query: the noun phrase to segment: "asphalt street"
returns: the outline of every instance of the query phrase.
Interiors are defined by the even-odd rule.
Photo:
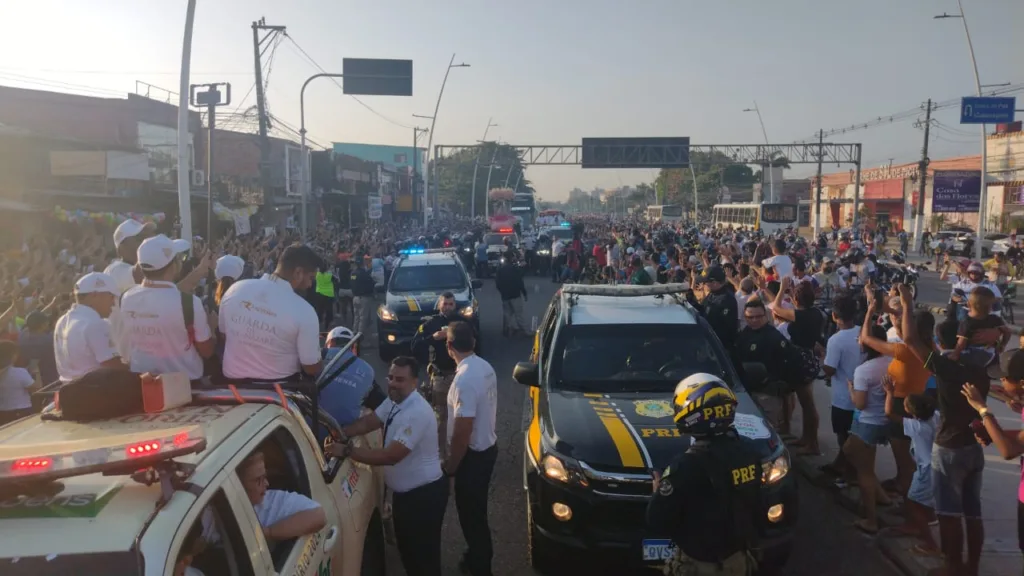
[[[530,569],[527,545],[525,496],[522,486],[522,465],[524,406],[528,401],[525,388],[511,379],[514,363],[528,359],[533,340],[502,338],[500,300],[491,280],[485,280],[485,285],[479,292],[483,341],[482,356],[492,364],[499,377],[497,432],[500,450],[491,487],[489,514],[495,549],[493,568],[495,576],[523,576],[536,574]],[[894,567],[884,559],[873,541],[862,536],[852,526],[853,517],[836,503],[833,494],[801,481],[800,517],[793,554],[783,574],[797,576],[828,574],[837,576],[871,574],[877,576],[897,574]],[[443,531],[442,552],[444,574],[458,574],[458,561],[464,549],[464,539],[461,533],[453,500],[450,500]],[[540,319],[557,286],[545,278],[527,278],[529,299],[525,307],[525,318],[528,324],[534,316]],[[626,574],[620,566],[584,566],[574,563],[566,566],[565,573],[581,573],[581,567],[589,574]],[[388,547],[388,576],[404,575],[396,549]],[[366,350],[364,356],[373,366],[381,383],[387,368],[373,350]]]

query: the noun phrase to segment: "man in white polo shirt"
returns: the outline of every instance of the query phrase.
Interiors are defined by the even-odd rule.
[[[76,282],[74,289],[75,302],[69,310],[57,320],[54,330],[54,349],[57,371],[61,382],[68,382],[100,367],[124,367],[111,341],[110,327],[104,319],[109,316],[120,293],[115,280],[107,274],[94,272],[85,275]]]
[[[104,272],[113,278],[117,287],[119,297],[133,287],[142,280],[141,274],[134,269],[137,263],[137,251],[141,242],[155,234],[155,223],[143,223],[133,219],[128,219],[121,223],[114,231],[113,238],[118,257],[107,266]],[[119,355],[123,358],[127,358],[127,350],[120,347],[124,340],[121,336],[121,320],[119,312],[119,303],[115,302],[114,308],[109,317],[109,321],[114,343],[118,350]]]
[[[300,372],[312,376],[318,375],[321,369],[320,324],[314,308],[300,295],[309,290],[319,268],[321,260],[309,246],[292,245],[282,252],[275,272],[262,278],[236,282],[221,298],[218,329],[226,337],[223,360],[223,372],[226,379],[281,380],[297,377]]]
[[[190,380],[197,380],[203,377],[203,359],[213,355],[215,344],[199,297],[180,291],[173,281],[180,275],[184,255],[189,249],[189,242],[182,240],[172,240],[163,234],[146,239],[139,245],[137,256],[138,264],[144,276],[142,284],[130,289],[121,298],[121,348],[127,351],[127,360],[133,372],[161,374],[168,373],[187,373]]]
[[[444,467],[446,474],[455,478],[455,499],[460,525],[467,543],[467,549],[460,563],[461,570],[474,576],[491,576],[493,549],[487,514],[489,486],[497,455],[496,440],[497,381],[494,369],[488,362],[475,354],[475,335],[471,325],[462,321],[450,323],[447,328],[447,351],[457,364],[455,375],[448,393],[448,455]]]

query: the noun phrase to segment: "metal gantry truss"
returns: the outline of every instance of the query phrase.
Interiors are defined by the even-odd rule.
[[[819,162],[819,147],[822,163],[853,164],[860,166],[861,143],[814,143],[810,144],[755,144],[689,145],[690,156],[699,151],[709,157],[716,152],[721,153],[725,158],[715,158],[711,163],[732,164],[766,164],[768,160],[784,156],[790,164],[815,164]],[[582,145],[513,145],[512,147],[519,156],[523,165],[582,165]],[[482,144],[469,145],[436,145],[434,157],[443,165],[468,152],[475,158]],[[642,166],[648,157],[652,168],[663,167],[666,157],[672,157],[671,150],[675,146],[661,146],[666,150],[655,150],[649,156],[641,155],[634,159]],[[636,146],[621,146],[621,151],[609,151],[613,157],[624,157],[628,149]],[[660,147],[656,145],[650,145],[653,150]],[[615,146],[603,146],[610,149]]]

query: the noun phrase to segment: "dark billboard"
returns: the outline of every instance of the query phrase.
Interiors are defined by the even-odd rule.
[[[633,138],[582,138],[581,161],[582,168],[683,168],[689,166],[689,149],[690,139],[686,137],[637,137]]]

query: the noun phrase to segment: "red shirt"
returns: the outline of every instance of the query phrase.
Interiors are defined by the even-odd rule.
[[[605,248],[599,244],[594,246],[592,253],[593,256],[596,260],[598,265],[603,268],[607,265],[607,252]]]

